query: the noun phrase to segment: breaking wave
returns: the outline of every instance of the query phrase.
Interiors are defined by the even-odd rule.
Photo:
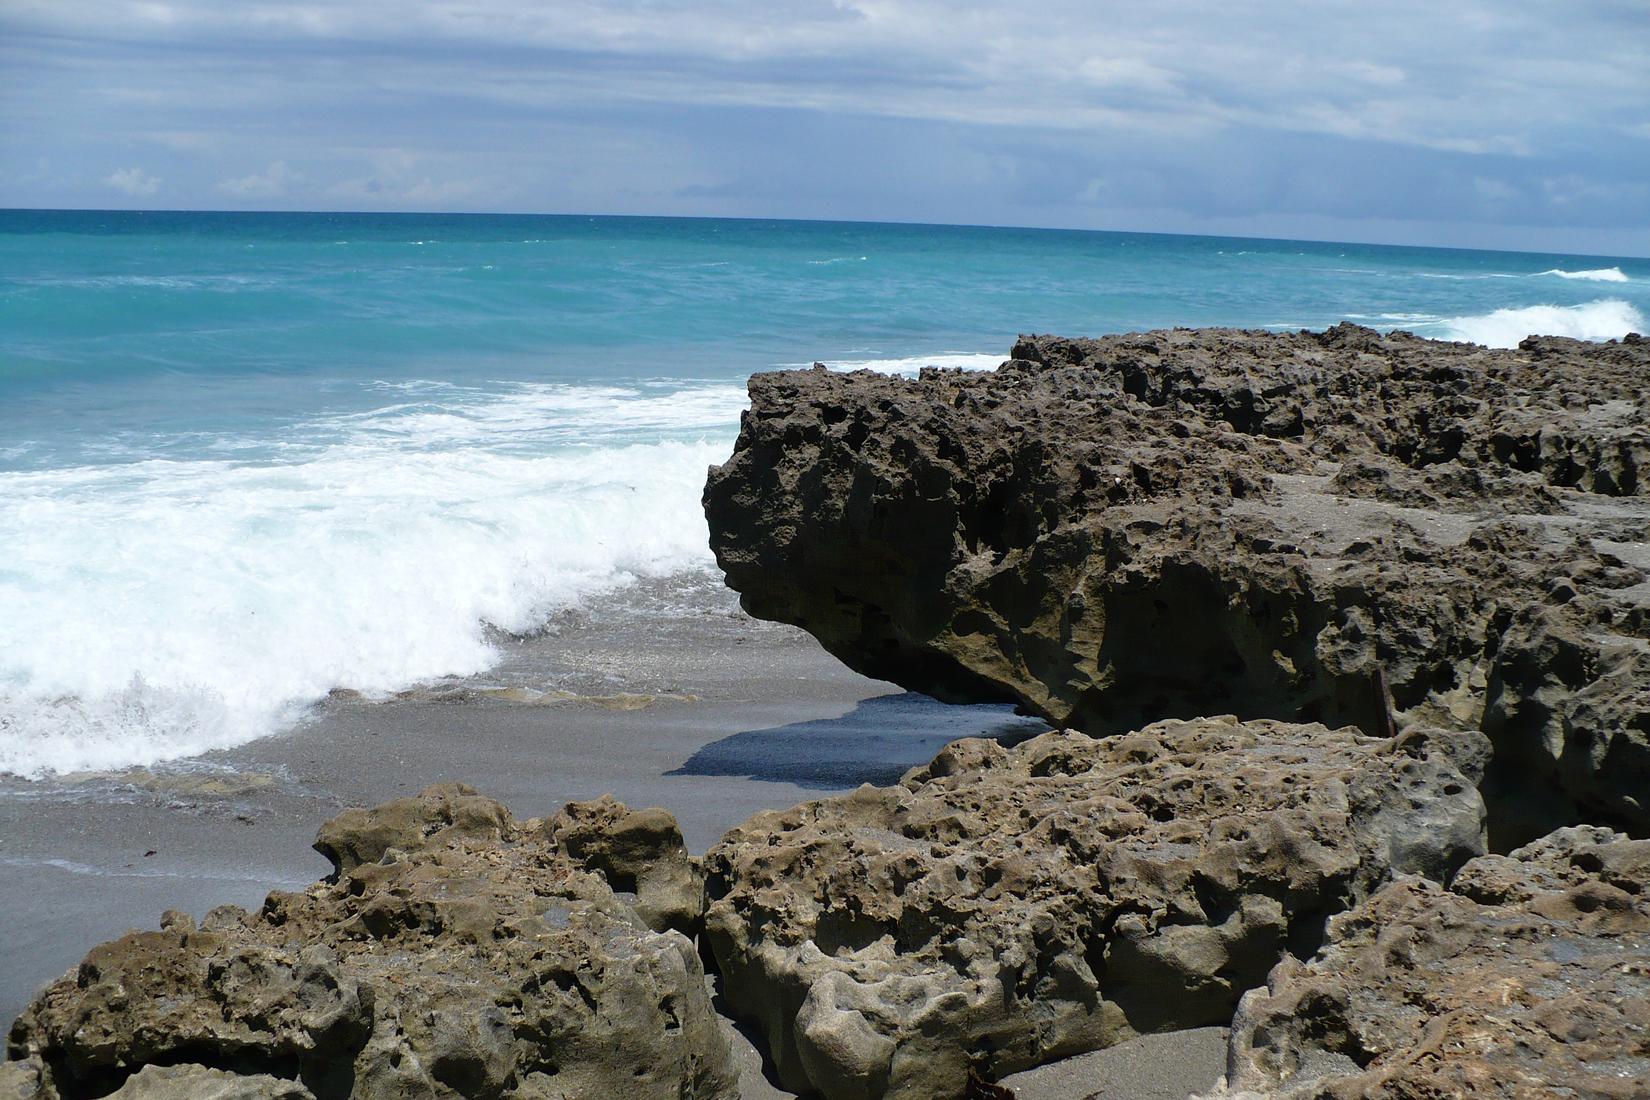
[[[1554,276],[1569,280],[1574,280],[1619,283],[1631,282],[1630,278],[1618,267],[1611,268],[1570,271],[1554,268],[1538,274],[1546,276]]]
[[[145,764],[239,744],[289,726],[333,687],[386,693],[436,676],[480,673],[496,659],[492,636],[532,631],[558,610],[636,579],[712,567],[699,496],[707,466],[726,459],[743,402],[742,387],[719,385],[652,395],[607,387],[517,387],[508,393],[401,404],[367,415],[312,423],[298,457],[277,463],[195,458],[0,474],[0,770],[26,776]]]
[[[1634,306],[1620,299],[1603,299],[1573,306],[1542,305],[1499,309],[1486,314],[1448,318],[1415,327],[1419,334],[1501,348],[1512,348],[1529,335],[1559,336],[1591,341],[1600,341],[1619,338],[1630,332],[1645,330],[1645,318]]]
[[[983,371],[996,369],[1007,359],[1003,354],[947,352],[929,355],[897,358],[874,358],[831,360],[825,363],[829,369],[841,371],[868,370],[889,374],[914,375],[926,367]],[[805,367],[811,364],[793,363],[790,367]]]

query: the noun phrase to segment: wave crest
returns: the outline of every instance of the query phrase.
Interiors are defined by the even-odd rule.
[[[658,400],[537,388],[460,407],[386,410],[381,416],[311,426],[332,436],[294,461],[163,460],[0,474],[0,771],[26,776],[146,764],[231,746],[286,728],[334,686],[382,694],[439,676],[476,674],[495,662],[494,632],[523,633],[538,628],[551,613],[643,577],[709,569],[713,564],[699,498],[706,468],[729,454],[742,394],[730,387],[707,387],[703,394],[683,393],[674,411]],[[535,425],[573,415],[588,397],[587,415],[640,426],[655,443],[601,437],[520,449]],[[716,430],[690,434],[659,431],[671,419],[716,419]]]
[[[1539,274],[1545,276],[1553,276],[1569,280],[1591,281],[1617,283],[1626,283],[1632,280],[1618,267],[1571,271],[1560,269],[1550,269]]]
[[[1497,348],[1511,348],[1530,335],[1569,337],[1589,341],[1601,341],[1620,338],[1630,332],[1645,330],[1645,317],[1628,302],[1618,299],[1603,299],[1574,306],[1539,305],[1519,308],[1503,308],[1486,314],[1448,318],[1435,323],[1435,330],[1421,333],[1445,339],[1469,342]]]
[[[869,370],[881,373],[915,376],[922,368],[929,367],[983,371],[995,370],[1006,360],[1005,355],[986,353],[945,353],[898,358],[876,358],[828,361],[826,365],[832,370],[841,371]],[[806,367],[812,364],[797,363],[786,365],[796,368]]]

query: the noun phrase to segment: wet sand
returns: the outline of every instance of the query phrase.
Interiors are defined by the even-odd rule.
[[[135,927],[156,927],[162,910],[176,907],[198,916],[217,904],[259,905],[269,889],[298,889],[327,873],[328,863],[308,847],[319,824],[346,806],[374,804],[446,780],[461,780],[504,802],[522,818],[550,813],[567,801],[609,793],[634,806],[662,805],[678,816],[690,849],[702,851],[750,814],[869,783],[889,783],[957,737],[983,735],[1018,741],[1045,728],[1002,707],[948,707],[848,671],[800,631],[747,619],[721,592],[662,584],[629,592],[619,604],[561,616],[544,636],[506,642],[506,660],[484,678],[432,685],[387,702],[335,697],[300,729],[175,766],[34,783],[0,780],[0,920],[8,945],[0,960],[0,1019],[10,1021],[40,985],[73,967],[91,946]],[[1134,1043],[1104,1053],[1110,1065],[1131,1065],[1156,1084],[1140,1097],[1178,1097],[1208,1086],[1216,1041],[1199,1032],[1167,1040],[1183,1057],[1131,1053]],[[1063,1076],[1029,1079],[1019,1093],[1026,1100],[1132,1096],[1100,1088],[1115,1072],[1072,1062]],[[787,1096],[761,1080],[755,1052],[747,1052],[750,1098]]]

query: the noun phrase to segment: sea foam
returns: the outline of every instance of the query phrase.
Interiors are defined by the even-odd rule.
[[[1619,283],[1631,282],[1630,278],[1618,267],[1571,271],[1554,268],[1538,274],[1545,276],[1553,276],[1569,280],[1574,280]]]
[[[1574,306],[1538,305],[1519,308],[1502,308],[1486,314],[1447,318],[1428,325],[1414,326],[1418,334],[1503,348],[1512,348],[1529,335],[1561,336],[1590,341],[1600,341],[1622,337],[1630,332],[1645,330],[1645,317],[1629,303],[1618,299],[1603,299]]]
[[[828,368],[839,371],[870,370],[880,373],[913,376],[926,367],[980,371],[994,370],[1004,362],[1007,357],[1001,354],[946,352],[935,354],[895,358],[873,358],[830,360],[825,363]],[[790,367],[804,367],[810,364],[794,363]]]
[[[495,660],[492,632],[531,632],[554,612],[634,579],[712,567],[699,496],[706,468],[728,454],[743,390],[724,384],[655,395],[598,387],[519,387],[506,393],[458,400],[443,387],[374,413],[307,424],[291,459],[277,462],[161,461],[0,474],[0,770],[26,776],[145,764],[239,744],[288,726],[333,687],[383,694],[436,676],[480,673]]]

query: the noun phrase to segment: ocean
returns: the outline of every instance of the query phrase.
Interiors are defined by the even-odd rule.
[[[698,501],[706,469],[730,453],[750,372],[809,363],[910,373],[926,363],[990,369],[1023,331],[1086,335],[1180,325],[1318,329],[1343,320],[1507,347],[1533,331],[1599,341],[1647,328],[1650,260],[1182,236],[938,226],[564,216],[154,213],[0,211],[0,772],[26,778],[146,765],[246,743],[302,724],[334,688],[382,696],[436,680],[497,674],[505,644],[575,607],[623,606],[627,590],[710,600],[718,585]]]

